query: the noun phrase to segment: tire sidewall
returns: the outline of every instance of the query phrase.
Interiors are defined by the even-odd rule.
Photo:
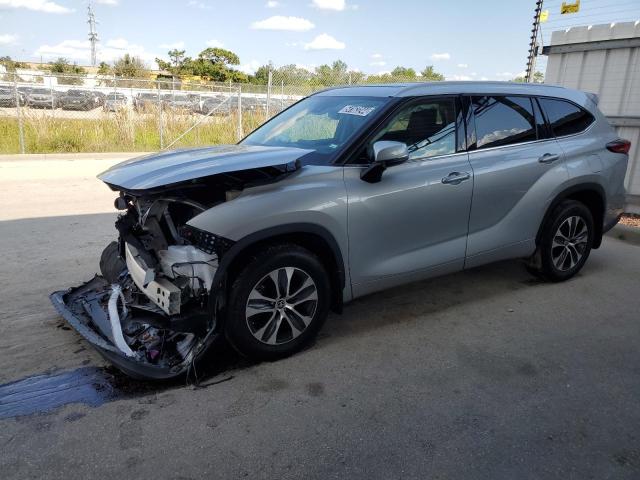
[[[298,351],[313,339],[323,324],[328,314],[330,303],[330,287],[328,275],[322,264],[316,256],[304,249],[294,246],[283,246],[268,249],[262,254],[257,255],[236,278],[232,285],[229,300],[229,305],[225,326],[225,333],[231,344],[242,354],[259,359],[275,359],[290,355]],[[255,338],[248,327],[246,320],[246,306],[249,294],[259,281],[265,276],[276,269],[286,267],[294,267],[302,270],[310,276],[316,285],[318,296],[318,301],[314,315],[308,327],[296,338],[286,343],[278,345],[268,345]]]
[[[576,201],[567,201],[558,206],[547,229],[545,229],[542,242],[542,268],[545,275],[553,281],[562,281],[572,277],[581,270],[588,258],[593,244],[594,236],[594,226],[593,217],[589,209],[581,203]],[[554,237],[560,226],[565,220],[572,216],[579,216],[585,221],[588,231],[588,235],[587,244],[583,255],[579,262],[572,268],[566,271],[561,271],[554,265],[553,261],[551,248]]]

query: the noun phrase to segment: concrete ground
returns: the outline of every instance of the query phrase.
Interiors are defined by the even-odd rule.
[[[204,381],[205,388],[178,385],[142,386],[135,393],[94,407],[72,402],[53,411],[0,419],[0,476],[5,479],[46,478],[155,478],[159,479],[230,478],[376,478],[571,479],[640,478],[640,247],[607,237],[601,249],[594,251],[581,275],[566,283],[551,285],[533,280],[517,262],[506,262],[403,287],[354,301],[341,316],[331,316],[316,344],[288,360],[253,365],[231,359],[227,369]],[[47,299],[47,293],[88,280],[97,269],[99,252],[113,236],[113,193],[93,178],[95,174],[115,162],[117,158],[58,160],[52,158],[14,162],[0,158],[0,286],[0,384],[34,375],[104,365],[99,356],[57,316]]]

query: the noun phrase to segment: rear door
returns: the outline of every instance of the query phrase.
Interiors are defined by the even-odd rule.
[[[469,211],[473,187],[473,177],[466,152],[462,146],[464,135],[464,126],[457,107],[458,97],[424,97],[405,104],[370,140],[357,157],[363,163],[345,166],[344,175],[348,198],[349,256],[353,291],[356,296],[439,273],[463,269]],[[371,145],[379,139],[406,142],[411,156],[405,163],[387,168],[378,183],[368,183],[359,178],[370,158]]]
[[[476,137],[470,147],[469,159],[474,172],[474,191],[469,223],[466,266],[470,267],[496,260],[532,254],[535,248],[535,237],[550,195],[568,176],[561,148],[551,134],[542,114],[537,99],[527,96],[478,95],[470,98]]]

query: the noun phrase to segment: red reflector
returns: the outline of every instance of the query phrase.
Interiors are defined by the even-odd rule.
[[[610,151],[615,153],[628,154],[631,146],[631,142],[627,140],[623,139],[617,139],[617,140],[607,143],[606,148]]]

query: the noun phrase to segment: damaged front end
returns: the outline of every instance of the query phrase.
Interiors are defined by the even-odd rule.
[[[116,226],[120,234],[117,248],[107,248],[102,258],[108,266],[103,272],[82,286],[50,295],[54,306],[77,331],[101,351],[103,355],[126,372],[136,376],[155,378],[169,378],[183,373],[215,338],[218,332],[216,326],[215,292],[212,288],[220,254],[228,242],[186,225],[186,221],[207,207],[186,199],[168,198],[152,199],[135,197],[124,194],[116,200],[116,204],[127,211],[117,219]]]
[[[245,188],[274,181],[296,170],[298,163],[294,162],[280,165],[262,165],[258,168],[229,172],[225,171],[168,185],[156,185],[143,189],[109,182],[111,170],[100,176],[112,189],[121,192],[114,204],[121,212],[115,224],[119,234],[118,240],[105,249],[101,263],[101,274],[79,287],[50,294],[51,301],[60,314],[107,359],[131,376],[158,379],[171,378],[185,373],[220,335],[219,309],[224,302],[223,275],[218,275],[219,261],[235,242],[188,225],[189,220],[220,203],[230,201],[240,195]],[[113,175],[123,176],[122,169],[131,164],[126,162]]]

